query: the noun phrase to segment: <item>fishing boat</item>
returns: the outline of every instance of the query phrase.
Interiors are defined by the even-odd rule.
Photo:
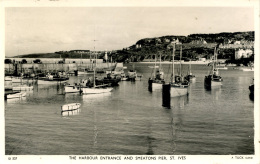
[[[11,93],[6,93],[5,95],[5,99],[21,98],[26,96],[26,92],[9,92]]]
[[[89,69],[85,68],[87,69],[79,70],[77,71],[77,75],[80,76],[81,75],[92,74],[95,72],[93,70]]]
[[[33,90],[33,86],[21,85],[20,86],[16,86],[12,87],[12,90],[17,91],[29,91]]]
[[[121,77],[114,74],[115,75],[111,74],[107,74],[107,77],[105,77],[102,79],[98,81],[97,79],[96,82],[98,85],[98,82],[102,84],[107,84],[111,86],[118,86],[119,81],[120,83]]]
[[[170,97],[176,97],[186,95],[188,94],[188,89],[189,85],[188,83],[183,81],[182,79],[183,78],[179,76],[175,76],[174,69],[174,64],[175,48],[175,43],[176,45],[175,41],[173,44],[173,48],[172,63],[172,70],[170,82],[169,84],[163,84],[166,85],[170,85]],[[181,73],[181,68],[180,71]]]
[[[78,84],[72,85],[68,84],[70,85],[66,85],[64,88],[64,92],[67,93],[76,93],[81,91],[81,85],[76,85]]]
[[[53,77],[53,75],[47,74],[47,76],[45,77],[39,77],[37,81],[38,84],[48,84],[63,83],[65,82],[70,79],[67,77]]]
[[[192,83],[196,81],[196,78],[194,74],[192,74],[191,69],[191,60],[189,63],[189,69],[187,77],[186,75],[185,78],[188,82]]]
[[[222,84],[223,79],[222,78],[219,74],[218,68],[216,67],[215,67],[217,60],[217,52],[215,47],[214,54],[214,62],[213,62],[211,71],[210,71],[209,75],[205,76],[204,82],[204,86],[207,88],[213,87],[216,86],[221,86]]]
[[[96,85],[96,61],[95,64],[93,78],[93,86],[91,87],[87,86],[82,88],[82,93],[85,94],[93,94],[102,93],[106,93],[112,91],[113,88],[108,86],[107,84],[101,85]],[[95,53],[95,60],[97,58]],[[88,83],[84,84],[87,85],[87,84]],[[95,48],[94,51],[95,52]]]
[[[148,80],[148,89],[151,91],[160,90],[162,89],[162,85],[165,83],[164,78],[164,73],[161,67],[161,53],[160,56],[160,62],[158,67],[156,64],[156,55],[155,58],[155,65],[152,67],[150,66],[149,68],[153,68],[152,75]]]
[[[72,103],[70,104],[66,104],[61,106],[61,110],[62,112],[65,111],[70,111],[79,109],[81,105],[80,103]]]

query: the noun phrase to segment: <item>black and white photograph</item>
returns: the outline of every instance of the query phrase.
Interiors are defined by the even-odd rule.
[[[59,1],[46,1],[49,5],[42,5],[42,0],[33,0],[27,4],[2,2],[5,6],[1,8],[2,37],[1,51],[2,71],[2,117],[3,123],[2,136],[2,158],[7,163],[18,162],[55,162],[55,159],[65,159],[64,163],[79,162],[87,163],[94,162],[158,162],[167,163],[190,162],[212,163],[259,163],[259,104],[259,18],[258,1],[242,1],[242,5],[228,1],[228,5],[195,5],[187,4],[175,5],[171,2],[168,6],[163,4],[153,5],[146,1],[145,5],[123,5],[87,4],[70,6],[67,4],[58,6]]]

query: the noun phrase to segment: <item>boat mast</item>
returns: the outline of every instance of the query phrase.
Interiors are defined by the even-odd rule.
[[[95,42],[98,40],[93,40],[94,42],[94,53],[95,57],[94,55],[95,58],[94,62],[95,60],[95,66],[93,70],[94,70],[94,76],[93,74],[94,80],[93,86],[95,89],[96,86],[95,79],[96,67],[97,57],[95,49]]]
[[[175,82],[174,71],[174,62],[175,48],[175,42],[173,42],[173,48],[172,61],[172,70],[171,83],[174,83]]]
[[[156,65],[157,59],[157,55],[155,53],[155,64],[153,70],[153,78],[155,78],[156,74]]]
[[[161,54],[160,52],[160,57],[159,64],[159,68],[161,71]]]
[[[180,65],[180,77],[182,73],[181,63],[182,53],[182,47],[181,45],[180,52],[180,61],[179,59]]]

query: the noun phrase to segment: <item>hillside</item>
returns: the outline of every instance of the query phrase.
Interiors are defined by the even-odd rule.
[[[212,56],[215,47],[218,47],[219,58],[228,59],[234,59],[235,49],[242,48],[249,48],[253,49],[254,41],[254,31],[249,31],[247,32],[242,32],[228,33],[228,32],[213,34],[191,34],[187,36],[183,36],[173,35],[151,38],[146,38],[139,40],[135,44],[120,50],[115,50],[111,52],[108,52],[108,57],[118,62],[141,61],[145,60],[154,59],[156,55],[161,55],[163,60],[171,60],[172,51],[172,47],[171,43],[174,39],[177,42],[176,47],[176,60],[180,59],[180,48],[182,44],[182,59],[187,60],[195,60],[201,57],[204,57],[208,59]],[[92,51],[86,50],[80,50],[85,52],[81,55],[82,53],[73,51],[61,51],[53,53],[39,54],[34,54],[20,55],[15,57],[24,58],[87,58],[91,58]],[[104,58],[105,52],[101,50],[98,54],[98,58]]]

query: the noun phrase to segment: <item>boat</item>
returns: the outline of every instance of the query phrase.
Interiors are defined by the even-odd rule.
[[[249,67],[251,68],[241,68],[242,71],[248,71],[246,72],[253,71],[254,71],[254,67]]]
[[[254,100],[254,81],[249,87],[250,94],[249,95],[250,99],[253,100]]]
[[[148,80],[148,87],[149,91],[161,90],[162,89],[162,85],[165,83],[164,78],[164,73],[161,67],[161,54],[160,57],[160,63],[158,67],[156,64],[156,55],[155,58],[155,65],[153,66],[149,66],[149,68],[153,68],[153,73],[152,78],[151,76]]]
[[[79,115],[79,114],[81,110],[80,108],[78,109],[67,111],[62,111],[61,114],[62,116],[66,116]]]
[[[11,79],[13,84],[14,83],[22,83],[23,82],[23,78],[21,77],[13,77]]]
[[[12,77],[10,76],[5,76],[4,79],[6,81],[12,81]]]
[[[78,70],[77,73],[78,76],[89,74],[93,74],[95,72],[93,70],[89,69],[85,69],[83,70]]]
[[[107,74],[107,77],[102,78],[104,79],[96,80],[96,84],[107,84],[111,86],[118,86],[118,83],[121,81],[121,77],[116,75],[111,74]]]
[[[11,93],[6,93],[5,95],[5,99],[21,98],[26,96],[26,92],[9,92]]]
[[[188,82],[192,83],[196,81],[196,78],[194,74],[192,74],[191,69],[191,62],[190,60],[189,67],[188,75],[185,76],[185,78]]]
[[[126,73],[121,73],[121,81],[127,81],[128,79],[126,75],[124,74]]]
[[[61,110],[62,112],[65,111],[70,111],[79,109],[81,105],[80,103],[72,103],[70,104],[66,104],[61,106]]]
[[[22,85],[20,86],[16,86],[12,87],[12,90],[17,91],[17,90],[20,91],[29,91],[33,90],[33,86]]]
[[[78,84],[72,85],[68,84],[70,85],[66,85],[64,88],[64,92],[67,93],[74,93],[82,91],[81,90],[81,85],[76,85]]]
[[[217,69],[226,70],[229,68],[225,66],[217,66]]]
[[[221,86],[222,84],[223,79],[222,78],[219,74],[218,68],[216,67],[215,67],[217,60],[217,52],[215,47],[214,54],[214,61],[212,65],[212,68],[209,74],[210,75],[205,76],[204,82],[204,86],[207,88],[210,88],[216,86]]]
[[[188,94],[188,91],[189,83],[183,81],[182,77],[178,76],[175,76],[174,69],[174,64],[175,48],[175,44],[177,43],[173,42],[173,47],[172,64],[172,70],[170,82],[169,84],[162,84],[165,85],[170,85],[170,97],[176,97],[186,95]],[[180,71],[181,73],[181,68]]]
[[[53,75],[47,74],[47,76],[45,77],[39,77],[37,81],[38,84],[48,84],[63,83],[65,82],[70,79],[67,77],[53,77]]]
[[[91,94],[104,93],[111,92],[113,88],[108,86],[107,84],[101,85],[96,85],[96,63],[95,61],[95,66],[93,70],[94,70],[93,79],[93,86],[91,86],[87,85],[87,81],[85,84],[86,87],[82,87],[82,93],[85,94]],[[96,58],[96,53],[95,55],[95,60]],[[94,51],[95,53],[95,50]]]

